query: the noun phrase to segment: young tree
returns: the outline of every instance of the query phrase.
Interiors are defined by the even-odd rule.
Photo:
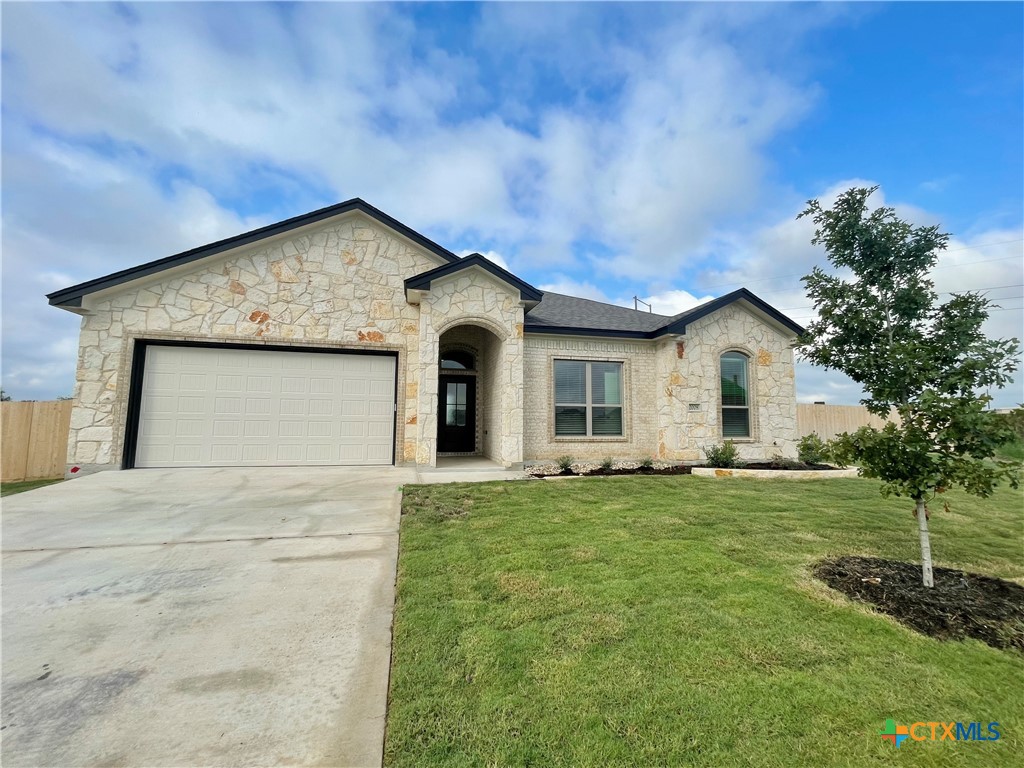
[[[940,304],[928,274],[950,238],[935,226],[917,228],[898,218],[892,208],[869,209],[868,198],[877,188],[853,188],[840,195],[831,209],[825,209],[814,199],[798,217],[811,216],[816,228],[812,243],[824,245],[830,264],[847,277],[828,274],[818,267],[802,279],[819,317],[798,342],[798,350],[814,364],[844,372],[868,393],[862,401],[869,411],[886,419],[894,409],[901,423],[890,422],[881,430],[868,426],[837,438],[832,448],[841,462],[859,465],[863,476],[881,479],[883,494],[913,498],[919,529],[924,586],[933,586],[927,503],[954,484],[977,496],[989,496],[1003,480],[1018,488],[1020,466],[992,460],[996,448],[1009,438],[1006,425],[985,408],[991,398],[980,391],[1005,385],[1017,367],[1018,339],[989,340],[980,330],[992,304],[978,293],[954,294],[950,300]]]

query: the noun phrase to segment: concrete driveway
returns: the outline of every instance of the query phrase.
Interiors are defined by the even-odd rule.
[[[3,499],[2,762],[5,766],[131,766],[380,765],[391,641],[400,485],[415,481],[415,471],[389,467],[142,470],[102,473]]]

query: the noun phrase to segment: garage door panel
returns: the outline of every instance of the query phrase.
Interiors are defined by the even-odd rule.
[[[164,347],[155,344],[147,348],[136,455],[136,467],[177,466],[391,464],[393,454],[394,422],[395,359],[383,356],[191,347]]]

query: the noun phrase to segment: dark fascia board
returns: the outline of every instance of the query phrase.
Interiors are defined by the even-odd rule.
[[[543,325],[533,325],[525,324],[524,329],[524,334],[543,334],[564,335],[611,338],[621,338],[649,340],[655,337],[655,333],[639,331],[601,329]]]
[[[429,290],[432,281],[471,267],[480,267],[500,280],[520,290],[520,300],[538,302],[544,297],[542,292],[484,257],[477,252],[455,262],[451,263],[405,279],[405,290]]]
[[[236,248],[244,246],[352,211],[359,211],[412,241],[426,250],[451,263],[461,261],[458,256],[359,198],[346,201],[235,236],[60,290],[47,295],[50,305],[80,308],[84,296]]]
[[[734,302],[742,300],[747,302],[798,336],[803,334],[805,329],[745,288],[741,288],[698,307],[654,332],[654,336],[674,334],[681,335],[685,333],[688,325]]]

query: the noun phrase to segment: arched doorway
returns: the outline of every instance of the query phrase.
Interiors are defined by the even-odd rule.
[[[479,325],[464,324],[448,329],[439,338],[437,423],[437,453],[438,457],[480,455],[501,462],[502,404],[501,397],[500,364],[502,353],[502,340],[493,332]]]

